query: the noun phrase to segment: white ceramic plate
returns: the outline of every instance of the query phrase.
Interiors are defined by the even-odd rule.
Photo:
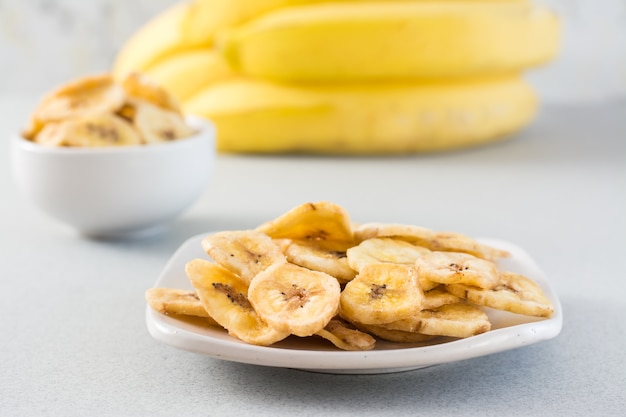
[[[320,372],[344,374],[364,374],[397,372],[415,369],[482,356],[521,347],[555,337],[561,332],[563,316],[559,299],[534,261],[520,248],[510,243],[491,239],[480,239],[484,243],[509,251],[513,256],[499,262],[501,269],[523,274],[535,280],[542,288],[555,307],[555,311],[551,319],[540,319],[493,310],[485,309],[492,323],[492,331],[464,339],[445,339],[419,344],[402,344],[378,341],[375,350],[361,352],[341,351],[320,338],[312,337],[304,338],[290,337],[270,347],[249,345],[230,336],[223,329],[203,325],[200,320],[182,320],[161,314],[147,307],[146,316],[148,330],[154,338],[171,346],[224,360],[259,365],[300,369]],[[158,279],[154,286],[187,289],[193,289],[184,272],[185,263],[195,258],[210,259],[201,248],[201,241],[209,232],[190,238],[175,252]]]

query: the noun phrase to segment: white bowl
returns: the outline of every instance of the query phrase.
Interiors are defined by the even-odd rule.
[[[215,131],[213,125],[201,118],[189,117],[186,121],[199,132],[191,137],[165,143],[127,147],[93,148],[55,148],[42,146],[15,135],[12,145],[13,172],[16,185],[22,194],[48,215],[74,228],[86,236],[96,238],[127,238],[149,235],[157,232],[196,201],[206,188],[213,169],[215,156]]]

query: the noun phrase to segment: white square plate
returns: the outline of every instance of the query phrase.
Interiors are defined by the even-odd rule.
[[[292,336],[269,347],[250,345],[233,338],[224,329],[204,325],[198,320],[183,320],[158,313],[148,306],[146,312],[147,328],[154,338],[171,346],[224,360],[259,365],[300,369],[321,372],[343,374],[367,374],[397,372],[415,369],[482,356],[521,347],[556,337],[561,331],[563,318],[560,301],[539,268],[526,252],[511,243],[490,239],[479,239],[483,243],[509,251],[512,257],[498,261],[499,268],[528,276],[537,282],[554,305],[555,311],[550,319],[536,318],[485,308],[492,324],[492,330],[479,335],[463,339],[441,339],[419,344],[401,344],[378,340],[374,351],[341,351],[322,339],[316,337],[300,338]],[[193,289],[184,271],[185,264],[195,258],[210,259],[201,247],[201,240],[212,232],[207,232],[188,239],[174,254],[153,286],[186,289]]]

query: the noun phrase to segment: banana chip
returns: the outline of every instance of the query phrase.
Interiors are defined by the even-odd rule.
[[[126,99],[123,88],[114,82],[113,78],[108,74],[85,77],[66,84],[44,97],[33,113],[33,119],[41,123],[56,122],[74,117],[94,114],[113,113],[122,107]]]
[[[35,137],[35,141],[46,146],[104,147],[113,146],[132,146],[141,144],[141,137],[137,131],[124,119],[113,114],[89,114],[59,122],[47,124]]]
[[[285,257],[278,246],[267,235],[250,229],[249,231],[229,231],[212,234],[203,239],[202,247],[218,264],[234,273],[244,281],[249,284],[256,275],[273,264],[287,262]]]
[[[422,305],[423,309],[427,310],[430,309],[435,309],[444,305],[449,304],[454,304],[459,302],[465,297],[460,297],[448,291],[448,286],[441,285],[433,289],[424,292],[424,299]]]
[[[415,264],[419,275],[431,281],[443,284],[455,284],[459,283],[477,286],[481,288],[492,289],[499,283],[499,276],[496,265],[492,262],[463,253],[443,252],[433,252],[415,260]]]
[[[250,301],[254,308],[263,319],[275,328],[301,337],[310,336],[322,330],[336,314],[339,306],[340,288],[338,281],[329,275],[321,272],[311,270],[289,263],[280,263],[271,266],[255,276],[250,285],[248,295]]]
[[[151,288],[145,294],[146,300],[153,309],[161,313],[168,315],[193,316],[206,318],[209,324],[216,325],[220,325],[210,317],[196,292],[169,288]]]
[[[181,114],[180,106],[174,97],[161,87],[142,74],[135,72],[131,72],[122,80],[121,85],[124,91],[129,97],[137,99],[176,113]]]
[[[365,266],[357,276],[347,284],[341,294],[340,305],[340,315],[350,322],[357,322],[365,324],[381,324],[413,316],[422,306],[424,296],[417,279],[417,272],[414,267],[400,264],[380,263]]]
[[[282,243],[282,250],[289,262],[314,270],[326,273],[336,278],[340,283],[344,283],[348,282],[354,278],[357,272],[349,266],[346,252],[349,246],[346,242],[325,241],[312,240],[284,240]]]
[[[422,333],[407,331],[390,329],[380,325],[368,325],[361,323],[355,323],[354,324],[358,329],[388,341],[399,343],[419,343],[431,341],[436,338],[436,336],[423,334]]]
[[[347,323],[339,319],[332,319],[325,328],[315,334],[329,341],[342,350],[354,351],[369,350],[374,349],[376,340],[370,334],[352,328],[347,325]]]
[[[247,343],[258,345],[270,345],[287,337],[290,333],[279,330],[267,324],[256,312],[248,300],[248,285],[231,272],[214,263],[200,259],[196,259],[189,262],[186,266],[185,271],[191,282],[196,289],[203,305],[210,316],[233,336]]]
[[[149,144],[154,143],[166,142],[190,136],[194,133],[194,130],[185,123],[184,119],[176,112],[159,107],[146,102],[137,101],[133,103],[135,107],[133,117],[134,124],[142,136],[144,142]]]
[[[355,270],[360,271],[367,265],[375,263],[390,263],[410,265],[414,265],[416,260],[423,255],[430,253],[429,249],[419,246],[413,244],[403,240],[391,238],[370,238],[363,241],[358,245],[348,249],[347,254],[348,264]],[[429,280],[425,277],[419,275],[418,278],[421,288],[425,291],[435,288],[439,284]]]
[[[409,332],[416,332],[429,335],[438,336],[445,336],[461,338],[468,337],[489,331],[491,327],[488,317],[481,309],[474,305],[463,303],[456,303],[444,305],[434,309],[422,310],[410,318],[399,320],[385,324],[384,327],[393,330],[399,330]]]
[[[318,240],[340,241],[349,242],[353,241],[353,234],[349,215],[347,211],[338,205],[324,201],[319,202],[307,203],[296,207],[285,213],[274,220],[265,223],[257,227],[257,231],[264,233],[273,238],[305,239]]]
[[[459,252],[468,253],[477,257],[489,260],[510,256],[508,252],[487,246],[476,241],[462,234],[449,232],[436,232],[423,227],[411,225],[379,223],[367,223],[358,226],[354,230],[355,238],[359,241],[376,237],[393,237],[408,241],[420,246],[436,251]]]
[[[519,274],[507,272],[500,273],[500,282],[494,289],[484,289],[473,286],[458,284],[448,285],[448,291],[477,305],[490,307],[495,309],[507,311],[519,314],[541,317],[550,317],[554,310],[552,305],[538,285],[528,278]]]

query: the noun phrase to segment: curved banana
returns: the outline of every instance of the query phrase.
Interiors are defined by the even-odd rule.
[[[121,79],[129,73],[137,71],[144,72],[161,59],[182,50],[192,48],[185,41],[185,28],[192,9],[191,3],[184,2],[175,4],[159,14],[148,22],[130,37],[118,53],[113,64],[112,72],[117,79]],[[204,46],[210,46],[209,42]]]
[[[223,152],[247,152],[270,153],[300,152],[346,154],[398,153],[445,150],[492,142],[520,129],[532,120],[537,110],[537,102],[534,92],[521,77],[514,75],[459,82],[344,84],[287,85],[258,80],[242,79],[226,81],[210,87],[183,103],[183,111],[213,120],[218,130],[217,149]]]
[[[233,75],[232,71],[224,59],[214,49],[198,49],[178,53],[164,58],[149,68],[144,72],[153,80],[167,90],[181,102],[185,101],[201,90]]]
[[[508,73],[543,64],[556,55],[559,38],[558,18],[548,9],[534,4],[514,2],[497,3],[489,2],[427,2],[383,1],[377,2],[352,2],[317,4],[281,9],[257,18],[226,33],[217,44],[232,65],[244,74],[276,80],[303,81],[344,81],[401,78],[463,77],[481,74],[485,75]]]
[[[121,78],[130,72],[137,71],[146,72],[168,58],[177,54],[200,48],[208,49],[212,48],[216,34],[220,31],[236,26],[272,10],[302,4],[322,2],[331,0],[217,0],[195,0],[179,2],[155,16],[131,36],[118,53],[113,66],[113,71],[117,79]]]

